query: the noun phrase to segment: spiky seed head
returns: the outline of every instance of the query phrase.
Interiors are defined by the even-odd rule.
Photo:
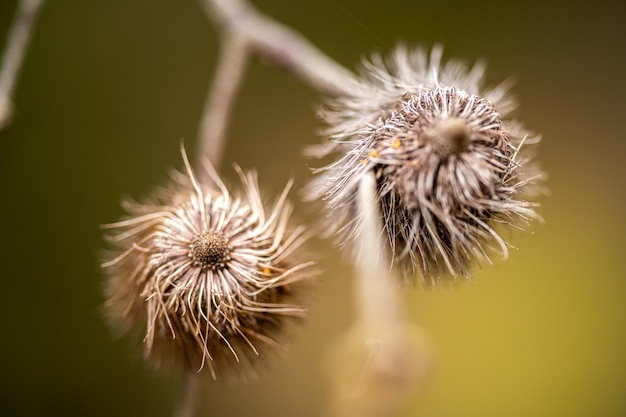
[[[335,156],[335,161],[314,171],[317,175],[308,188],[308,200],[324,200],[326,211],[326,230],[339,236],[341,244],[349,244],[360,228],[355,197],[360,178],[368,171],[376,173],[379,208],[394,261],[410,277],[419,271],[422,277],[436,281],[444,273],[469,276],[473,264],[491,263],[490,256],[495,251],[507,256],[508,245],[496,230],[496,224],[524,226],[535,217],[536,203],[526,200],[538,193],[536,185],[542,178],[526,149],[540,140],[508,118],[515,105],[504,84],[490,89],[483,86],[484,66],[476,65],[471,69],[458,62],[441,63],[441,48],[434,48],[429,60],[423,50],[411,52],[400,46],[386,63],[377,55],[364,65],[365,72],[345,96],[334,99],[321,114],[328,126],[325,133],[331,140],[323,145],[311,148],[310,153],[317,157]]]
[[[254,172],[244,173],[237,168],[244,192],[231,194],[211,168],[207,167],[216,186],[198,183],[187,162],[186,174],[175,172],[170,185],[157,191],[146,204],[125,202],[128,219],[104,226],[112,232],[108,237],[116,249],[103,265],[108,277],[106,292],[106,308],[111,324],[125,331],[142,327],[145,357],[156,365],[182,364],[194,370],[208,368],[213,377],[228,375],[247,376],[256,366],[267,349],[281,347],[279,339],[286,322],[303,318],[308,313],[301,294],[316,273],[312,262],[303,261],[301,246],[310,234],[302,227],[293,229],[288,226],[291,208],[286,198],[290,183],[268,213],[263,204]]]
[[[194,261],[193,266],[200,267],[204,270],[210,269],[214,270],[226,268],[226,262],[231,259],[229,254],[232,249],[228,244],[226,240],[221,234],[212,232],[198,234],[189,245],[189,257]]]

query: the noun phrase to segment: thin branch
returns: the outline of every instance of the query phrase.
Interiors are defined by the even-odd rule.
[[[251,50],[298,77],[307,84],[319,91],[327,94],[336,95],[346,91],[352,80],[352,73],[324,54],[300,34],[254,9],[250,4],[242,0],[199,0],[201,4],[211,19],[225,32],[236,33],[245,39]]]
[[[415,327],[405,322],[402,312],[399,288],[399,280],[391,270],[382,235],[382,225],[376,197],[376,183],[374,172],[362,176],[358,191],[358,213],[361,225],[358,236],[358,254],[355,262],[356,272],[355,280],[356,290],[357,318],[350,331],[345,334],[335,348],[331,379],[333,385],[329,414],[344,417],[377,417],[394,415],[404,397],[426,373],[429,363],[429,358],[422,335]]]
[[[208,93],[199,130],[198,141],[197,160],[198,166],[202,166],[201,159],[208,158],[215,170],[219,170],[226,135],[226,131],[231,112],[248,60],[248,55],[245,40],[236,34],[225,34],[222,41],[220,54],[214,79]],[[198,170],[200,174],[206,170]]]
[[[254,54],[265,58],[286,71],[295,75],[316,90],[331,95],[345,93],[351,84],[353,77],[352,73],[325,55],[297,32],[260,13],[244,0],[198,0],[203,8],[220,30],[221,40],[221,49],[216,72],[208,94],[199,130],[198,141],[197,164],[201,166],[201,161],[207,158],[217,170],[220,165],[228,123],[232,109],[248,60],[248,55]]]
[[[0,69],[0,131],[7,127],[12,118],[13,109],[12,98],[20,71],[31,36],[38,13],[44,0],[21,0],[7,38],[7,46],[2,61]]]
[[[192,417],[194,412],[197,389],[198,389],[199,375],[198,373],[191,370],[186,370],[183,375],[177,401],[176,407],[174,413],[174,417]]]
[[[359,319],[369,327],[368,331],[372,336],[376,336],[390,326],[402,321],[401,305],[398,286],[399,279],[392,273],[386,250],[386,242],[383,238],[382,227],[376,195],[376,181],[373,171],[364,175],[360,181],[358,193],[358,207],[360,218],[360,228],[358,236],[358,252],[356,257],[357,287],[357,306],[359,310]]]

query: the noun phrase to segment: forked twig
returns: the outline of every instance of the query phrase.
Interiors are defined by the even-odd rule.
[[[336,95],[346,91],[352,79],[352,73],[327,56],[296,31],[259,12],[244,0],[198,0],[201,5],[211,19],[219,28],[221,37],[221,51],[217,70],[208,95],[199,131],[198,154],[199,159],[208,158],[215,167],[219,166],[229,117],[249,56],[253,54],[260,56],[301,79],[304,83],[321,92],[331,95]]]

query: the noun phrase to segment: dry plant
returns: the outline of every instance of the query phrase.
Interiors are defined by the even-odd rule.
[[[263,204],[255,173],[238,170],[243,190],[236,195],[230,192],[210,166],[206,168],[216,185],[212,187],[198,182],[182,149],[186,173],[174,172],[171,184],[155,191],[146,203],[124,202],[129,217],[117,223],[102,226],[113,233],[106,237],[117,249],[102,266],[109,276],[106,309],[112,325],[125,331],[141,328],[146,333],[143,337],[145,358],[160,367],[173,364],[197,373],[206,366],[214,379],[234,371],[244,375],[248,370],[244,365],[253,364],[265,349],[281,346],[275,335],[284,327],[285,321],[302,317],[307,313],[302,303],[303,285],[314,273],[313,262],[303,259],[301,247],[308,237],[305,227],[289,228],[290,205],[286,199],[290,182],[268,213]]]
[[[263,205],[255,173],[238,171],[242,185],[234,191],[222,183],[218,174],[231,110],[250,57],[259,56],[301,79],[304,83],[327,97],[321,115],[327,124],[324,143],[307,149],[310,156],[335,158],[334,162],[315,170],[306,198],[324,204],[326,230],[339,244],[350,248],[355,271],[357,318],[351,330],[331,350],[333,370],[328,413],[343,416],[383,416],[392,414],[407,391],[424,375],[428,367],[428,349],[413,324],[404,321],[400,292],[402,282],[416,276],[435,283],[442,277],[469,276],[475,266],[490,262],[493,253],[506,257],[508,244],[497,231],[501,227],[525,228],[536,217],[534,200],[542,175],[528,150],[540,140],[509,116],[515,105],[506,83],[493,87],[484,86],[485,66],[479,63],[471,68],[457,61],[441,62],[442,48],[436,47],[429,53],[400,46],[386,59],[376,55],[365,61],[358,75],[342,67],[293,30],[257,11],[245,0],[198,0],[221,34],[220,53],[214,80],[209,90],[198,135],[194,170],[181,148],[185,170],[173,172],[170,185],[157,189],[145,203],[125,202],[126,218],[103,227],[110,230],[111,254],[102,265],[108,277],[106,306],[112,326],[125,332],[140,329],[146,359],[160,365],[172,363],[184,369],[188,377],[184,379],[175,416],[191,417],[199,371],[206,369],[215,378],[252,373],[267,351],[281,346],[281,332],[286,322],[307,316],[301,294],[317,273],[303,246],[311,234],[305,227],[290,225],[291,206],[287,200],[290,182],[271,208]],[[11,33],[0,76],[0,129],[9,118],[11,97],[40,0],[23,0]]]

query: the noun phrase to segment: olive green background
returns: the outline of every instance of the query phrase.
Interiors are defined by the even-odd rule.
[[[532,233],[514,233],[509,238],[516,247],[510,259],[478,272],[471,282],[431,289],[408,286],[405,298],[407,315],[431,342],[435,353],[433,371],[425,386],[402,406],[400,416],[458,417],[626,416],[626,269],[624,260],[626,152],[626,9],[621,1],[546,2],[376,1],[350,0],[290,1],[266,0],[255,3],[263,10],[300,31],[334,59],[351,68],[370,51],[387,51],[400,40],[412,45],[444,44],[444,58],[486,59],[493,83],[512,76],[517,80],[513,90],[522,105],[517,115],[530,129],[544,134],[538,158],[549,175],[550,196],[542,199],[543,225],[533,224]],[[181,165],[178,147],[182,137],[192,153],[201,110],[216,58],[217,34],[196,3],[190,0],[58,0],[45,3],[15,96],[16,119],[0,137],[0,416],[169,416],[176,396],[177,378],[158,375],[146,367],[127,341],[116,339],[101,320],[102,276],[98,267],[98,252],[104,245],[98,225],[116,220],[121,214],[118,201],[125,196],[139,197],[166,178],[167,169]],[[326,241],[313,241],[314,247],[328,254],[310,322],[297,331],[288,353],[273,360],[257,381],[237,385],[202,380],[198,416],[319,416],[325,410],[329,392],[322,360],[330,344],[346,331],[353,316],[350,269]],[[223,173],[228,182],[236,178],[229,164],[258,169],[263,188],[276,194],[291,175],[296,177],[295,201],[316,162],[300,158],[303,145],[316,143],[318,94],[285,73],[255,61],[248,71],[231,123]],[[4,40],[17,1],[1,0],[0,5],[0,41]],[[297,218],[313,222],[317,207],[297,202]]]

